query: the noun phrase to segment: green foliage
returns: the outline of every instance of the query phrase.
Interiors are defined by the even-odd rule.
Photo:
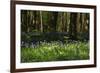
[[[65,42],[67,43],[63,43],[59,41],[52,41],[48,43],[44,41],[45,42],[40,42],[40,43],[31,48],[21,48],[21,62],[38,62],[53,61],[57,61],[72,60],[82,60],[89,59],[89,43],[85,42],[75,41],[73,43],[73,41],[69,43]]]

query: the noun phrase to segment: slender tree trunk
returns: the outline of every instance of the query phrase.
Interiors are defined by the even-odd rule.
[[[83,28],[82,27],[82,13],[80,13],[80,31],[81,33]]]
[[[80,13],[78,13],[77,16],[77,32],[80,32]]]
[[[28,28],[27,26],[27,32],[29,32],[29,11],[27,11],[27,24]]]
[[[65,13],[62,13],[62,30],[64,33],[65,29],[65,21],[66,23],[65,18]]]
[[[65,32],[67,32],[68,22],[67,16],[68,17],[67,13],[66,12],[64,16],[65,16],[64,22],[65,20]]]
[[[35,29],[37,29],[36,20],[36,15],[37,17],[36,12],[35,10],[34,13],[34,21]]]
[[[41,32],[43,32],[43,28],[42,19],[42,11],[40,11],[40,15],[41,27]]]
[[[85,24],[85,17],[83,13],[82,15],[82,32],[86,31],[85,30],[84,26]]]

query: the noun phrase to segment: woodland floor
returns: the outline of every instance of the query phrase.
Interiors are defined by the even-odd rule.
[[[48,43],[46,42],[40,42],[38,45],[38,42],[35,46],[28,48],[21,48],[21,62],[39,62],[54,61],[60,61],[75,60],[84,60],[89,59],[89,43],[87,42],[78,41],[67,43],[68,42],[64,43],[63,43],[59,41],[52,41]]]

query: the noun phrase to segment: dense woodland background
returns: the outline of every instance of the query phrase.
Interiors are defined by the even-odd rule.
[[[21,28],[22,40],[33,40],[34,38],[34,41],[37,39],[43,38],[40,40],[49,40],[47,39],[53,40],[51,39],[55,40],[55,39],[57,40],[62,38],[66,40],[66,38],[69,38],[73,40],[89,40],[89,21],[90,23],[89,18],[89,13],[80,13],[76,12],[78,13],[68,12],[61,12],[45,11],[37,11],[25,10],[21,10]],[[43,36],[44,34],[45,36]],[[45,34],[46,32],[46,35]],[[61,36],[58,36],[59,35]]]

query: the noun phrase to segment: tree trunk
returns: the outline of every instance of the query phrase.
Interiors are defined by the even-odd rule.
[[[70,31],[70,37],[75,40],[77,39],[77,25],[76,27],[77,21],[77,13],[71,13],[70,21],[71,20],[70,25],[70,29],[71,33]]]
[[[43,32],[43,28],[42,19],[42,11],[40,11],[40,21],[41,25],[40,29],[41,27],[41,32]]]
[[[54,12],[52,13],[51,22],[51,26],[53,27],[51,27],[53,32],[56,32],[56,28],[58,15],[58,12]]]

